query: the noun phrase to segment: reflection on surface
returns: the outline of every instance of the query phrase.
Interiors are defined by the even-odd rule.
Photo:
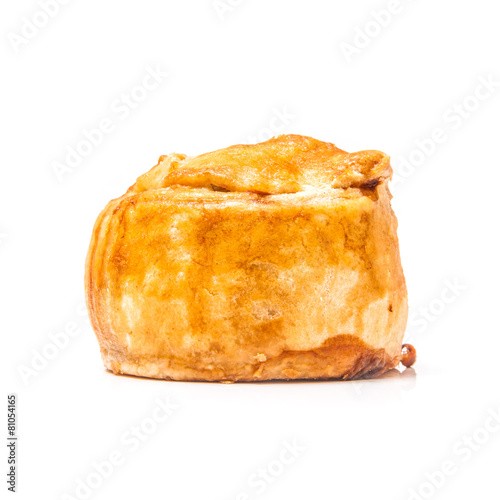
[[[370,396],[374,395],[385,394],[403,393],[415,389],[417,380],[416,371],[411,367],[401,371],[394,369],[390,370],[384,374],[376,378],[372,379],[359,380],[348,382],[353,385],[356,392],[361,395],[369,394]]]

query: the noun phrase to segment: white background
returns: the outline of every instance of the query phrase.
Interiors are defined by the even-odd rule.
[[[498,214],[500,105],[499,4],[492,0],[401,0],[393,15],[373,15],[398,4],[388,1],[250,0],[222,0],[219,12],[210,0],[174,1],[73,0],[64,5],[40,28],[27,26],[33,18],[44,24],[38,3],[32,0],[3,2],[0,15],[2,76],[0,83],[1,148],[0,247],[3,394],[18,393],[19,474],[17,499],[84,498],[75,491],[78,480],[87,481],[94,461],[103,462],[114,450],[123,454],[123,462],[91,492],[90,498],[128,498],[234,500],[243,492],[253,499],[439,499],[499,498],[500,430],[489,415],[500,412]],[[270,135],[270,125],[275,133],[293,132],[329,141],[348,151],[379,149],[391,155],[398,182],[392,186],[411,310],[408,333],[419,354],[415,368],[401,375],[396,371],[379,380],[352,382],[237,384],[178,383],[114,376],[103,369],[96,340],[82,312],[84,261],[95,217],[109,200],[120,195],[163,154],[178,152],[193,155]],[[154,414],[155,398],[168,396],[179,407],[133,451],[121,439]],[[78,165],[58,178],[53,163],[64,163],[68,147],[74,148],[105,118],[114,126]],[[156,66],[170,75],[146,94],[135,88]],[[277,462],[287,440],[304,448],[292,463],[281,466]],[[65,347],[54,354],[50,335],[77,328]],[[270,466],[275,475],[265,488],[250,485],[253,475]],[[132,91],[143,100],[127,111],[119,101]],[[37,358],[36,371],[23,378],[20,372]],[[455,473],[444,476],[438,472],[446,461]],[[427,144],[427,156],[418,153],[417,140]],[[488,92],[482,83],[485,79],[496,82]],[[53,357],[45,363],[38,358],[46,352]],[[428,143],[435,133],[441,143]]]

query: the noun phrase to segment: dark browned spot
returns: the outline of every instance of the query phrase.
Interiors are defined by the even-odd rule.
[[[229,190],[225,188],[211,184],[211,187],[213,191],[225,192],[229,192]]]
[[[389,312],[393,312],[393,307],[391,303],[388,307]]]
[[[373,179],[363,184],[360,187],[363,189],[374,189],[379,183],[379,179]]]

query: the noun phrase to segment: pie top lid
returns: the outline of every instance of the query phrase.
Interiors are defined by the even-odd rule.
[[[139,192],[177,186],[197,188],[210,188],[217,191],[249,192],[267,194],[295,193],[314,189],[370,188],[391,177],[392,173],[389,157],[380,151],[370,150],[348,153],[338,148],[333,144],[298,135],[281,135],[265,142],[249,145],[236,145],[193,157],[175,153],[167,156],[161,156],[157,165],[140,177],[130,191]]]

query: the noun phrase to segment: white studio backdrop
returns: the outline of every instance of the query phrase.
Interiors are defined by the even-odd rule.
[[[0,82],[2,155],[0,190],[0,249],[3,412],[2,429],[6,432],[7,394],[17,393],[18,447],[17,499],[128,498],[233,500],[254,499],[499,499],[500,430],[498,209],[500,112],[499,3],[494,1],[366,0],[357,1],[223,0],[170,1],[24,0],[2,3],[0,16],[2,75]],[[122,193],[163,154],[174,152],[194,155],[239,143],[256,142],[281,133],[296,133],[331,142],[348,151],[378,149],[391,155],[395,175],[391,186],[410,304],[407,338],[417,349],[418,359],[413,370],[390,373],[378,380],[348,382],[239,384],[178,383],[114,376],[104,370],[84,306],[83,269],[93,223],[106,202]]]

